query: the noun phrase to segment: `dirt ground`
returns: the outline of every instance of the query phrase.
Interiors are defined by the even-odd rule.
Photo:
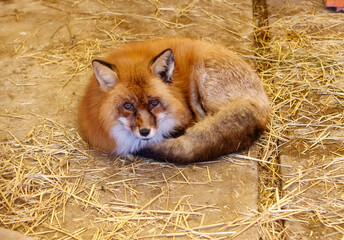
[[[344,45],[341,23],[344,15],[330,15],[320,1],[267,1],[264,9],[268,14],[257,30],[251,1],[237,0],[183,0],[179,1],[137,0],[128,1],[112,0],[1,0],[0,5],[0,62],[1,66],[0,97],[0,226],[18,231],[38,239],[298,239],[340,239],[344,236],[343,155],[343,59]],[[91,72],[90,65],[91,59],[100,56],[123,42],[143,40],[167,36],[182,36],[202,39],[223,44],[254,62],[272,102],[271,125],[262,138],[247,151],[224,157],[217,161],[185,166],[154,162],[146,159],[115,159],[88,148],[78,133],[77,108]],[[313,51],[316,56],[308,57],[307,50]],[[328,55],[326,46],[335,53]],[[255,38],[254,32],[264,33]],[[314,65],[314,70],[306,72]]]
[[[11,161],[18,156],[24,156],[24,165],[34,166],[38,163],[42,165],[33,171],[22,169],[24,179],[19,179],[18,172],[6,175],[9,167],[3,167],[4,182],[17,181],[23,184],[26,179],[30,185],[39,180],[42,188],[31,189],[29,194],[25,186],[10,188],[8,184],[2,191],[8,201],[2,202],[1,224],[7,228],[14,229],[38,238],[55,239],[73,238],[78,239],[116,239],[180,237],[185,238],[224,237],[245,230],[238,238],[255,239],[258,229],[241,223],[227,228],[228,223],[240,220],[247,214],[257,212],[257,163],[232,159],[190,166],[178,166],[142,160],[135,161],[116,159],[91,150],[76,136],[72,141],[70,135],[77,135],[77,107],[91,72],[89,68],[90,60],[123,42],[170,36],[182,36],[200,38],[224,44],[234,50],[248,54],[253,47],[252,5],[243,1],[223,2],[201,1],[148,1],[1,1],[1,64],[3,68],[1,75],[1,141],[9,143],[3,151],[3,162]],[[55,164],[64,170],[55,170],[54,163],[44,163],[50,159],[59,161]],[[14,137],[17,141],[25,149],[18,149],[13,142]],[[70,144],[79,149],[81,156],[70,149]],[[53,147],[53,154],[47,147],[39,149],[42,145]],[[37,149],[34,154],[28,152],[33,146]],[[51,206],[44,199],[57,202]],[[37,209],[27,213],[23,208]],[[62,196],[53,195],[57,190]],[[8,151],[16,153],[12,157]]]

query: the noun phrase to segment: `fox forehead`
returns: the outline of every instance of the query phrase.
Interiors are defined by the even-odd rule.
[[[135,104],[144,105],[148,105],[151,100],[157,99],[161,99],[158,89],[164,89],[163,82],[159,83],[154,77],[149,79],[141,78],[142,79],[131,78],[119,81],[115,85],[113,90],[111,94],[116,98],[121,100]]]
[[[146,89],[150,87],[151,83],[151,79],[155,76],[150,70],[150,62],[146,59],[142,58],[138,59],[135,58],[133,59],[129,57],[124,58],[116,59],[117,60],[112,62],[115,67],[116,71],[118,75],[118,83],[124,84],[128,89],[135,88]]]

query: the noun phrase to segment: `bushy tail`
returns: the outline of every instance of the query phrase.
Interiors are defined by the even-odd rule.
[[[177,163],[190,163],[211,160],[224,155],[244,149],[251,145],[259,136],[264,130],[269,118],[269,106],[259,106],[254,100],[248,99],[238,99],[225,106],[220,108],[215,114],[206,116],[205,118],[186,130],[185,134],[175,138],[167,139],[162,142],[148,148],[139,153],[139,155],[159,160]]]

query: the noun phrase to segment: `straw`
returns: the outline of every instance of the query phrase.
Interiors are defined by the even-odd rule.
[[[340,239],[344,233],[344,156],[343,140],[344,58],[344,40],[341,16],[307,6],[296,14],[274,15],[275,22],[267,18],[266,6],[257,4],[254,12],[258,25],[255,31],[256,50],[239,49],[244,57],[254,62],[272,103],[271,121],[266,132],[254,145],[255,155],[251,151],[232,154],[219,160],[239,165],[249,165],[253,162],[259,164],[259,208],[243,213],[238,212],[235,219],[222,219],[214,223],[208,220],[211,213],[221,211],[220,206],[194,204],[190,195],[175,196],[173,191],[178,186],[207,186],[218,182],[209,163],[198,164],[194,167],[202,169],[203,175],[196,180],[189,178],[183,168],[170,164],[137,159],[111,159],[98,152],[89,149],[76,130],[66,126],[51,118],[36,116],[41,121],[24,138],[20,138],[10,129],[6,130],[10,139],[0,144],[0,225],[38,238],[55,239],[171,239],[225,239],[243,236],[249,229],[258,229],[261,239],[279,239],[309,237]],[[61,83],[61,91],[67,89],[79,75],[89,68],[91,59],[124,42],[160,37],[161,32],[134,33],[127,24],[138,21],[165,31],[189,31],[194,25],[181,20],[198,17],[198,28],[215,28],[226,37],[246,41],[248,36],[241,36],[237,30],[228,28],[225,17],[201,4],[215,4],[215,1],[195,1],[183,6],[163,7],[160,1],[151,0],[146,2],[151,5],[154,15],[125,14],[113,9],[104,9],[94,12],[75,10],[76,20],[94,21],[96,33],[88,38],[81,39],[73,38],[72,43],[55,42],[47,49],[36,51],[31,48],[25,39],[16,41],[14,52],[19,60],[35,61],[46,67],[60,66],[66,70],[66,76]],[[6,78],[15,87],[27,87],[33,84]],[[19,119],[29,118],[20,114],[1,113],[1,117]],[[73,28],[67,23],[57,31],[67,28],[69,38],[74,36]],[[305,228],[303,232],[295,233],[291,223],[296,223]],[[65,14],[65,9],[46,2],[47,6]],[[253,23],[242,20],[236,20],[239,25],[252,27]],[[219,6],[238,6],[229,1],[220,1]],[[162,173],[160,178],[147,177],[158,171]],[[109,8],[107,1],[97,1],[102,7]],[[307,225],[317,226],[313,232],[307,230]],[[171,19],[166,12],[173,12],[175,18]],[[73,6],[89,1],[77,1]],[[54,32],[50,38],[55,38],[59,32]],[[112,24],[99,24],[105,20]],[[80,226],[70,227],[80,221]],[[232,10],[239,15],[241,10]],[[81,216],[72,216],[75,211]],[[215,42],[220,40],[209,38]]]

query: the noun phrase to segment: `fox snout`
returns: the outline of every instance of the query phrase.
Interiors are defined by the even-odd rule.
[[[154,137],[156,133],[156,129],[153,127],[135,127],[134,131],[133,132],[135,136],[143,140],[148,140]]]
[[[146,137],[150,134],[150,129],[144,128],[142,129],[140,129],[139,132],[141,136]]]
[[[143,110],[139,110],[135,113],[134,122],[132,129],[133,132],[136,137],[141,139],[144,140],[148,140],[154,137],[156,133],[155,118],[152,113],[151,113],[145,109],[141,109]]]

